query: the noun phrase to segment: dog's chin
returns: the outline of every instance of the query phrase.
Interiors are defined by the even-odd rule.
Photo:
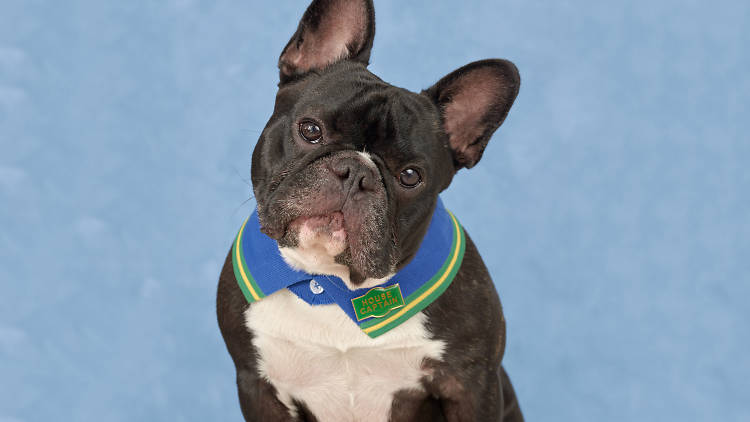
[[[353,261],[349,235],[346,228],[344,215],[340,212],[334,212],[330,214],[300,217],[292,221],[287,227],[284,235],[278,242],[281,253],[286,262],[294,268],[313,274],[335,275],[342,279],[350,289],[360,288],[372,283],[379,284],[387,278],[389,271],[381,273],[362,268]]]
[[[282,256],[289,265],[296,269],[313,274],[323,274],[336,275],[342,278],[348,278],[349,270],[336,259],[347,251],[347,234],[344,224],[344,218],[342,212],[334,212],[329,214],[299,217],[290,222],[278,243]]]
[[[344,252],[347,247],[347,233],[344,224],[344,217],[342,212],[335,212],[323,215],[299,217],[290,223],[283,238],[279,242],[281,247],[294,247],[309,254],[326,256],[332,259]]]

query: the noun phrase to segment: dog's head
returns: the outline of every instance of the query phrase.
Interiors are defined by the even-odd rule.
[[[375,30],[372,0],[314,0],[304,14],[295,33],[282,52],[279,61],[280,81],[273,114],[260,136],[252,158],[252,181],[263,233],[277,240],[285,259],[293,265],[310,272],[342,275],[351,287],[364,287],[366,279],[381,279],[396,271],[414,256],[427,229],[439,193],[447,187],[458,169],[472,167],[479,161],[492,134],[503,122],[518,92],[520,80],[516,67],[506,60],[483,60],[461,67],[419,94],[387,84],[367,69]]]

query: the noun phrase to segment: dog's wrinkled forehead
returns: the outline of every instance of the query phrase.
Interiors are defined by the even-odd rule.
[[[328,142],[351,147],[357,150],[379,153],[386,157],[392,153],[406,159],[440,147],[441,143],[436,143],[439,133],[438,127],[439,119],[436,107],[425,97],[386,83],[361,65],[343,62],[333,65],[316,75],[312,75],[299,82],[299,87],[290,87],[289,114],[292,124],[309,119],[322,125]]]

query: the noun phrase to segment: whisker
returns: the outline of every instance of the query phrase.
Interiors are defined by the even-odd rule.
[[[233,166],[233,169],[237,176],[248,186],[252,189],[252,185],[250,181],[249,180],[244,178],[237,168]]]
[[[251,181],[242,176],[242,175],[237,168],[233,166],[234,167],[232,167],[237,176],[251,189],[251,192],[254,192],[252,188],[253,188]],[[236,208],[232,214],[233,216],[237,214],[239,210],[243,208],[248,202],[255,199],[254,194],[250,193],[252,194]]]
[[[255,199],[253,195],[252,194],[249,198],[244,201],[236,208],[232,214],[232,216],[236,215],[240,209],[244,207],[248,202]]]

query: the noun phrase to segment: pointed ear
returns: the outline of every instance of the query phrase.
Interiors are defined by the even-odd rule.
[[[374,8],[372,0],[314,0],[304,14],[295,33],[284,49],[279,60],[280,78],[282,83],[311,70],[321,69],[337,61],[348,59],[368,64],[375,31]]]
[[[463,167],[471,168],[479,161],[492,134],[504,121],[519,91],[520,77],[517,69],[513,63],[505,60],[491,59],[471,63],[449,74],[424,92],[438,107],[441,113],[441,123],[448,137],[457,170]]]

